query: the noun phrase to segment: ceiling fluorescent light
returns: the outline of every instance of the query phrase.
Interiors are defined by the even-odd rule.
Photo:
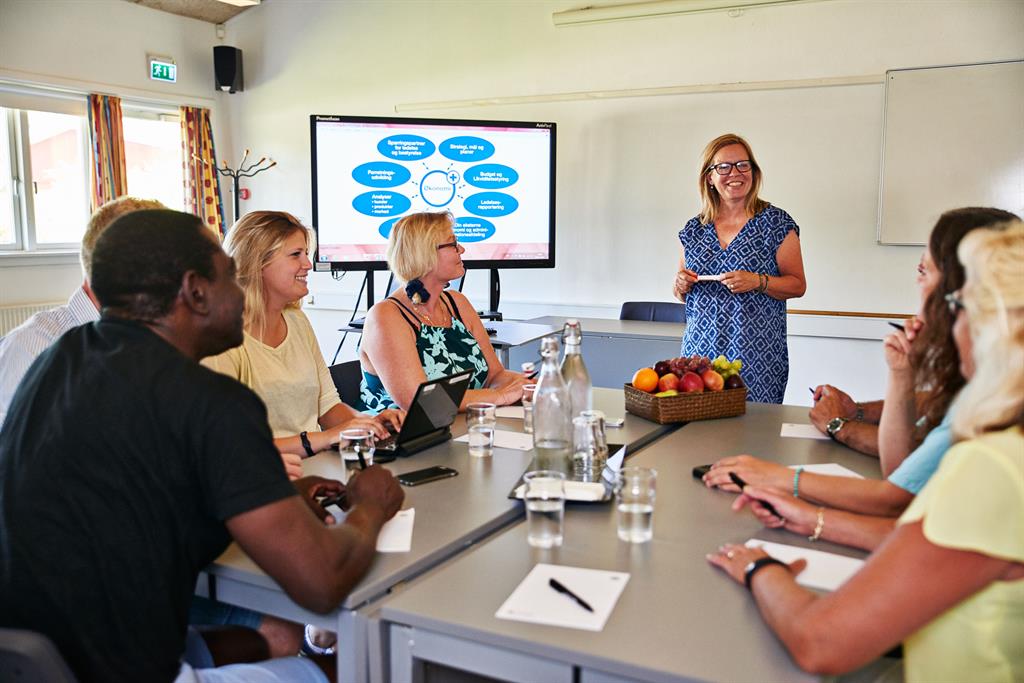
[[[219,2],[239,7],[244,7],[255,6],[260,4],[261,0],[219,0]]]
[[[657,17],[662,16],[722,10],[740,10],[757,6],[785,4],[795,2],[806,2],[806,0],[653,0],[646,2],[639,2],[605,5],[593,5],[578,9],[566,10],[552,13],[554,26],[565,26]]]

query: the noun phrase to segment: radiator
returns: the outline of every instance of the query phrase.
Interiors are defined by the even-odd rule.
[[[37,312],[44,311],[59,305],[64,302],[52,302],[54,303],[32,304],[14,306],[0,307],[0,337],[4,336],[10,331],[18,326]]]

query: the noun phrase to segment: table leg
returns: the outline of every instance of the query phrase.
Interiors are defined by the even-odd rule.
[[[369,679],[368,670],[367,647],[367,627],[366,618],[355,611],[349,610],[340,610],[338,614],[337,637],[337,680],[341,683],[368,683]]]

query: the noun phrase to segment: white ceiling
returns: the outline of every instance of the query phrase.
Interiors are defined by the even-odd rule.
[[[221,24],[249,8],[247,7],[238,7],[215,0],[123,0],[150,8],[178,15],[197,19],[215,24]]]

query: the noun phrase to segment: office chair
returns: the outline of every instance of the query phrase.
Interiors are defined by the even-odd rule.
[[[669,302],[627,301],[622,304],[619,320],[632,320],[685,323],[685,306],[679,303]]]
[[[49,638],[37,632],[27,630],[0,628],[0,681],[15,683],[19,682],[32,683],[76,683],[77,679],[68,667],[60,653]]]
[[[362,378],[362,373],[359,359],[330,365],[329,370],[342,402],[354,408],[360,405],[360,385]]]

